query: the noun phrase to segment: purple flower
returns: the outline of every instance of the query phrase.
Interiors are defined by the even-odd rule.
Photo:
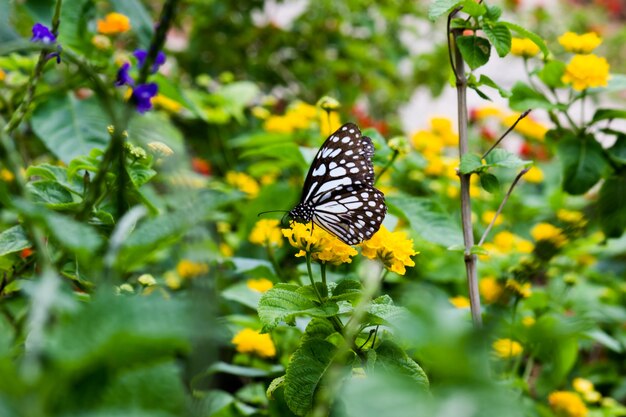
[[[161,65],[165,63],[166,59],[166,55],[161,51],[159,51],[156,57],[151,69],[151,73],[156,73]],[[139,68],[143,67],[143,66],[148,54],[146,50],[136,49],[133,54],[138,61]]]
[[[32,29],[32,35],[31,42],[40,42],[47,45],[52,44],[56,41],[56,36],[51,32],[49,28],[44,25],[40,23],[36,23]]]
[[[116,81],[115,82],[115,86],[131,85],[130,86],[134,85],[134,80],[129,74],[130,67],[130,63],[126,62],[120,68],[117,73]]]
[[[158,91],[158,87],[156,83],[139,84],[134,88],[132,93],[131,100],[135,105],[138,112],[140,113],[144,113],[152,108],[151,98],[155,96]]]

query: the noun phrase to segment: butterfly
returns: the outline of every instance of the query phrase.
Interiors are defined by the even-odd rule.
[[[378,231],[387,211],[383,193],[374,187],[374,172],[371,158],[374,154],[374,148],[371,138],[362,135],[358,127],[352,123],[346,123],[327,138],[317,153],[310,167],[305,180],[300,201],[288,214],[293,220],[303,223],[311,222],[332,234],[348,245],[354,245],[370,238]]]

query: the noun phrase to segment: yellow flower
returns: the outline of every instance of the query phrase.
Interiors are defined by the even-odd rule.
[[[581,35],[571,32],[567,32],[558,38],[558,42],[563,46],[566,51],[581,54],[587,54],[594,50],[598,46],[602,43],[602,38],[593,32],[586,33]]]
[[[413,240],[407,238],[406,233],[402,232],[390,232],[385,226],[381,226],[378,232],[370,239],[361,243],[361,252],[363,256],[372,259],[379,259],[388,270],[404,275],[406,271],[405,266],[415,266],[415,262],[410,258],[418,254],[413,248]]]
[[[602,400],[602,396],[599,392],[595,391],[591,391],[589,392],[585,392],[583,395],[584,400],[587,402],[592,403],[596,403]]]
[[[263,246],[273,246],[282,247],[283,243],[283,235],[280,226],[279,220],[273,219],[260,219],[254,226],[249,236],[249,240],[251,243]]]
[[[496,213],[497,212],[492,210],[488,210],[484,212],[483,213],[481,217],[482,222],[487,225],[490,224],[494,217]],[[499,214],[494,223],[494,226],[498,226],[498,225],[502,224],[503,219],[503,215]]]
[[[534,325],[536,321],[534,317],[530,316],[526,316],[522,318],[522,324],[526,327],[530,327]]]
[[[173,290],[176,290],[180,288],[182,284],[182,280],[180,276],[172,271],[169,271],[164,274],[166,286]]]
[[[528,182],[533,183],[541,183],[544,179],[544,174],[542,170],[538,167],[536,166],[532,166],[530,170],[524,175],[524,179]]]
[[[6,76],[6,74],[1,68],[0,70],[0,82],[5,80]]]
[[[312,223],[304,224],[296,222],[292,222],[290,229],[283,229],[282,232],[292,246],[300,250],[295,257],[305,256],[307,252],[311,254],[311,259],[336,265],[344,263],[351,263],[351,257],[358,253],[355,249],[339,240],[339,239],[319,227],[314,227],[311,231]]]
[[[318,107],[299,101],[290,107],[285,115],[291,124],[297,129],[304,129],[310,127],[312,121],[316,119],[318,115]]]
[[[327,114],[325,111],[320,113],[320,129],[323,136],[329,136],[341,126],[341,121],[338,113],[334,111]]]
[[[12,182],[15,178],[12,172],[6,169],[7,168],[2,168],[0,171],[0,179],[5,182]]]
[[[458,144],[458,135],[453,132],[452,126],[452,122],[450,119],[442,117],[435,117],[430,120],[431,128],[433,133],[441,138],[443,143],[447,146],[454,146]]]
[[[226,243],[222,242],[223,243],[220,243],[218,248],[221,255],[225,257],[232,257],[234,254],[233,248]]]
[[[572,383],[572,385],[575,390],[580,393],[584,393],[594,391],[594,384],[590,381],[588,379],[580,378],[575,378]]]
[[[165,110],[171,113],[178,113],[182,109],[182,105],[178,102],[172,99],[161,94],[157,94],[156,96],[151,99],[152,104]]]
[[[550,393],[548,400],[551,407],[558,417],[586,417],[588,414],[588,410],[581,399],[578,394],[570,391],[557,391]]]
[[[519,121],[515,128],[515,131],[524,136],[540,141],[544,139],[546,133],[548,132],[549,128],[533,119],[529,116],[527,116]],[[508,127],[513,125],[518,118],[520,113],[515,113],[504,117],[503,116],[502,121],[503,125]]]
[[[582,212],[565,209],[559,209],[556,214],[558,219],[565,222],[575,224],[586,223],[584,216]]]
[[[493,244],[494,248],[499,252],[504,254],[514,252],[524,253],[528,253],[532,252],[533,248],[532,243],[531,243],[508,231],[501,231],[494,236]]]
[[[256,180],[250,176],[244,173],[240,172],[235,172],[231,171],[226,174],[226,182],[231,185],[243,192],[247,194],[248,198],[254,198],[259,194],[260,188]]]
[[[535,241],[548,241],[552,243],[557,247],[561,246],[565,243],[567,239],[562,233],[561,229],[552,225],[548,223],[539,223],[533,227],[530,232]]]
[[[265,278],[260,278],[258,279],[251,279],[247,280],[246,284],[248,288],[254,291],[262,293],[266,292],[272,288],[273,288],[273,282]]]
[[[455,296],[457,297],[453,297],[449,298],[449,302],[455,307],[459,309],[468,308],[470,307],[470,301],[467,297],[461,296]]]
[[[122,14],[113,12],[106,15],[104,19],[99,19],[97,22],[97,32],[108,35],[126,32],[131,29],[130,19],[126,16]]]
[[[274,357],[276,354],[276,348],[269,334],[262,334],[258,331],[249,328],[245,328],[237,333],[232,339],[231,341],[235,346],[236,350],[241,353],[247,353],[256,354],[262,357]]]
[[[258,119],[263,120],[265,120],[271,116],[271,114],[269,110],[263,107],[259,106],[254,106],[251,110],[252,115]]]
[[[608,84],[609,72],[609,65],[605,58],[599,57],[593,54],[587,55],[575,55],[566,67],[562,80],[565,84],[571,84],[574,89],[580,91],[592,87],[606,86]]]
[[[502,117],[502,110],[497,107],[487,105],[489,106],[484,106],[473,110],[472,115],[476,120],[482,120],[489,117]]]
[[[193,278],[207,273],[210,267],[205,263],[190,261],[192,260],[183,259],[177,264],[176,269],[178,275],[182,278]]]
[[[103,35],[94,35],[91,40],[92,45],[101,50],[106,50],[110,48],[111,48],[111,39]]]
[[[148,274],[144,274],[139,277],[138,278],[138,282],[144,286],[149,287],[147,286],[152,286],[156,285],[156,281],[154,277],[152,275]]]
[[[492,347],[496,356],[504,359],[511,358],[521,355],[523,351],[523,347],[519,342],[506,338],[502,339],[499,339],[493,342]]]
[[[520,296],[524,298],[528,298],[532,293],[532,286],[529,282],[522,284],[516,280],[511,278],[506,281],[505,287]]]
[[[494,303],[499,300],[502,295],[504,291],[503,285],[499,283],[495,277],[491,276],[488,276],[481,279],[479,283],[479,291],[484,300],[488,304]]]
[[[511,52],[513,55],[520,56],[525,58],[529,58],[534,56],[539,53],[540,49],[536,44],[529,39],[525,38],[512,38],[511,47]]]
[[[266,118],[263,127],[267,132],[274,133],[290,133],[294,131],[293,127],[285,116],[273,115]]]

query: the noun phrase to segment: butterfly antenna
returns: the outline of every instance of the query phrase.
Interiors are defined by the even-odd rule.
[[[272,210],[268,211],[264,211],[257,214],[257,217],[261,217],[259,216],[269,213],[273,213],[277,212],[288,213],[288,211],[284,210]]]

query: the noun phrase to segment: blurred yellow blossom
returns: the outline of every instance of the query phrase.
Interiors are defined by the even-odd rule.
[[[571,32],[567,32],[558,38],[558,42],[563,46],[566,51],[581,54],[587,54],[594,50],[598,46],[602,43],[602,38],[598,36],[595,32],[589,32],[581,35]]]
[[[257,354],[258,356],[270,358],[276,356],[276,348],[269,334],[262,334],[258,331],[249,328],[245,328],[237,333],[232,339],[231,341],[235,346],[236,350],[241,353]]]
[[[552,409],[558,417],[586,417],[588,414],[588,410],[578,394],[570,391],[556,391],[549,394],[548,401]]]
[[[253,228],[249,236],[249,241],[252,243],[263,246],[273,246],[282,247],[283,243],[283,234],[280,225],[280,221],[275,219],[260,219]]]
[[[482,214],[481,218],[482,222],[487,225],[490,224],[494,217],[496,213],[496,211],[492,210],[487,210]],[[503,215],[499,214],[494,223],[494,226],[498,226],[498,225],[502,224],[503,219]]]
[[[133,293],[135,292],[133,286],[128,283],[123,283],[125,284],[121,284],[117,289],[118,289],[118,293],[122,293],[124,292],[129,293]]]
[[[6,76],[5,70],[4,72],[1,68],[0,70],[0,82],[5,80]]]
[[[266,118],[264,124],[264,129],[269,132],[280,133],[290,133],[296,130],[309,128],[314,121],[318,120],[318,108],[312,105],[299,101],[292,104],[287,110],[284,115],[272,115]]]
[[[182,109],[182,105],[177,101],[161,94],[157,94],[156,96],[151,99],[152,103],[154,106],[165,110],[171,113],[178,113]]]
[[[534,317],[530,316],[524,316],[522,319],[522,324],[526,327],[530,327],[534,325],[536,321]]]
[[[519,123],[515,127],[515,132],[535,140],[542,141],[549,130],[548,127],[528,116],[527,116],[517,122]],[[502,119],[502,124],[508,127],[513,125],[520,115],[519,113],[514,113],[504,117]]]
[[[172,271],[169,271],[164,274],[166,286],[173,290],[176,290],[180,288],[182,284],[182,280],[180,276]]]
[[[569,84],[577,91],[581,91],[591,87],[599,87],[608,85],[609,73],[609,65],[606,59],[592,54],[587,55],[575,55],[568,64],[562,77],[562,82]]]
[[[472,115],[474,119],[481,120],[490,117],[502,117],[503,113],[501,109],[492,105],[488,105],[477,108],[472,111]]]
[[[332,97],[328,96],[322,96],[324,97],[320,98],[316,104],[322,109],[327,112],[338,111],[340,108],[340,102],[336,99]]]
[[[156,285],[156,281],[154,277],[150,274],[142,274],[142,275],[138,277],[138,282],[144,286],[152,286]]]
[[[448,299],[451,304],[455,307],[459,309],[468,308],[470,307],[470,299],[464,296],[456,296]]]
[[[523,178],[528,182],[533,183],[539,183],[543,182],[544,178],[544,174],[542,170],[538,167],[536,166],[532,166],[529,171],[525,174]]]
[[[262,293],[266,292],[272,288],[274,283],[266,278],[260,278],[258,279],[251,279],[247,280],[246,284],[248,288],[254,291]]]
[[[270,117],[271,115],[270,111],[264,107],[260,106],[254,106],[251,110],[252,115],[258,119],[263,120],[264,120]]]
[[[458,143],[458,136],[453,130],[452,126],[453,126],[452,122],[449,118],[439,117],[433,117],[430,121],[432,132],[436,135],[440,137],[443,142],[445,146],[456,146]]]
[[[222,256],[227,257],[232,257],[234,254],[233,248],[226,243],[222,241],[219,245],[219,251]]]
[[[12,172],[6,169],[7,168],[2,168],[0,171],[0,179],[5,182],[12,182],[15,178]]]
[[[480,280],[479,285],[479,291],[485,302],[485,303],[490,304],[495,302],[499,300],[502,295],[504,291],[504,287],[495,277],[491,276],[486,276]]]
[[[99,19],[97,22],[97,32],[108,35],[126,32],[130,30],[131,26],[130,19],[126,16],[120,13],[113,12],[106,15],[104,19]]]
[[[591,392],[589,391],[594,391],[594,384],[590,381],[588,379],[580,378],[576,378],[572,381],[572,385],[575,390],[580,393]]]
[[[91,40],[92,45],[101,50],[107,50],[107,49],[111,48],[111,40],[107,36],[101,35],[94,35]]]
[[[523,350],[522,345],[518,342],[508,338],[504,338],[502,339],[498,339],[492,343],[492,347],[496,356],[506,359],[516,357],[522,354]]]
[[[562,233],[561,229],[548,223],[539,223],[531,229],[531,235],[535,241],[548,241],[553,243],[557,247],[561,246],[565,243],[567,239]]]
[[[565,222],[575,224],[586,223],[583,213],[579,211],[575,211],[566,209],[559,209],[556,214],[558,219]]]
[[[529,39],[525,38],[512,38],[511,43],[511,52],[513,55],[520,56],[525,58],[529,58],[534,56],[539,53],[540,49],[534,42]]]
[[[415,262],[410,258],[418,254],[413,248],[413,240],[408,238],[406,233],[400,231],[396,232],[390,232],[385,226],[381,226],[379,230],[368,240],[361,243],[361,252],[363,256],[372,259],[379,259],[384,265],[388,269],[401,275],[404,275],[406,271],[405,266],[415,266]]]
[[[339,113],[333,111],[329,113],[323,112],[320,115],[320,129],[323,136],[329,136],[341,126],[341,122],[340,118]]]
[[[319,227],[314,227],[311,231],[312,223],[304,224],[296,222],[292,222],[290,229],[283,229],[282,232],[292,246],[300,250],[295,257],[305,256],[307,252],[311,254],[311,259],[318,261],[327,262],[336,265],[343,263],[351,263],[351,257],[358,253],[354,248],[344,243],[334,236]]]
[[[226,174],[226,182],[231,185],[243,192],[246,193],[249,198],[254,198],[259,194],[260,188],[258,182],[253,178],[247,174],[241,172],[237,172],[231,171]]]
[[[176,269],[178,275],[182,278],[193,278],[205,274],[209,271],[209,266],[205,263],[199,262],[195,262],[187,259],[183,259],[177,264]]]
[[[279,115],[273,115],[266,118],[263,127],[267,132],[276,133],[290,133],[294,131],[293,126],[289,122],[287,117]]]
[[[494,236],[493,243],[484,244],[485,249],[489,251],[494,251],[505,254],[514,252],[523,253],[530,253],[534,248],[532,243],[508,231],[501,231]]]
[[[529,282],[522,284],[515,279],[509,278],[506,282],[505,287],[520,296],[524,298],[529,298],[532,293],[532,286]]]

